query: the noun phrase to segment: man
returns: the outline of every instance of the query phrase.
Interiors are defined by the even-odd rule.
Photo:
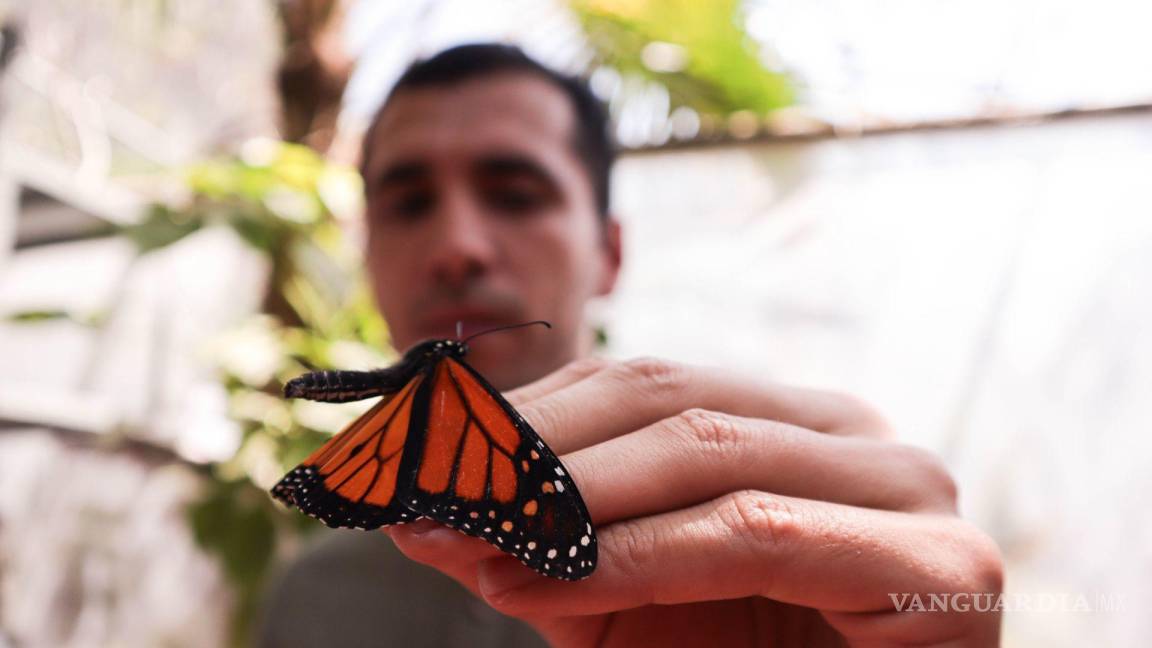
[[[585,358],[591,343],[581,315],[587,299],[611,292],[621,263],[619,225],[608,214],[608,174],[612,157],[604,114],[583,85],[540,66],[512,47],[481,45],[456,48],[413,66],[396,85],[366,136],[362,166],[367,198],[368,260],[380,306],[401,350],[426,337],[452,337],[457,319],[470,331],[536,319],[552,321],[553,330],[531,327],[485,337],[474,344],[469,360],[509,397],[564,461],[583,494],[600,538],[600,566],[590,578],[573,584],[541,577],[485,543],[426,520],[387,530],[400,552],[461,584],[473,599],[388,552],[377,534],[352,534],[319,549],[283,580],[265,625],[266,645],[517,645],[538,641],[521,625],[492,614],[490,608],[517,618],[555,645],[995,645],[1000,621],[996,612],[896,612],[892,597],[904,593],[999,594],[1003,574],[997,549],[985,535],[956,517],[954,484],[934,457],[887,440],[889,429],[870,408],[845,396],[733,378],[722,372],[647,359],[619,363]],[[366,545],[382,559],[362,559]]]

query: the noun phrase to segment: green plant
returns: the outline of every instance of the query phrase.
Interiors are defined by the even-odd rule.
[[[793,103],[794,93],[791,81],[786,74],[768,69],[762,62],[758,45],[745,31],[741,0],[577,0],[569,0],[600,63],[622,73],[661,83],[667,88],[673,107],[687,106],[702,114],[722,118],[740,110],[762,115]],[[654,68],[644,60],[645,48],[653,44],[670,46],[681,53],[682,59],[673,69]]]
[[[188,199],[179,204],[154,205],[141,222],[122,230],[144,253],[170,245],[205,227],[229,227],[270,261],[264,309],[236,329],[221,335],[212,352],[229,395],[230,416],[240,424],[241,440],[232,458],[212,466],[202,497],[189,508],[189,519],[195,538],[204,549],[217,556],[239,595],[234,628],[238,642],[247,636],[270,567],[289,550],[299,536],[318,526],[316,522],[275,505],[266,492],[277,479],[364,408],[361,404],[337,406],[285,401],[279,393],[285,380],[310,369],[382,366],[389,363],[387,328],[374,307],[361,268],[357,246],[351,244],[335,213],[357,209],[353,203],[360,195],[359,179],[354,171],[332,165],[308,147],[264,140],[247,144],[240,154],[196,165],[187,172]]]

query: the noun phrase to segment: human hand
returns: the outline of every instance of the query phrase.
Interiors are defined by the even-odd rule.
[[[596,572],[576,584],[542,577],[484,542],[426,520],[388,530],[403,553],[452,576],[498,611],[526,620],[555,646],[715,645],[922,645],[985,646],[997,644],[1000,618],[997,612],[897,612],[891,594],[999,594],[1003,583],[999,549],[985,534],[957,517],[955,484],[937,459],[926,451],[892,442],[887,424],[866,405],[837,394],[738,379],[718,371],[646,359],[618,363],[601,360],[580,361],[507,396],[562,460],[578,486],[597,529],[600,557]]]

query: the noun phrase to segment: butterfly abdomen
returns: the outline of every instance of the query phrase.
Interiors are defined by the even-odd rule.
[[[371,371],[314,371],[295,378],[285,384],[284,393],[287,398],[302,398],[315,401],[340,403],[361,400],[372,397],[385,395],[399,391],[410,377],[390,368]]]

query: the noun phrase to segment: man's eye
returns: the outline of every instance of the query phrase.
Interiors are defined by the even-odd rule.
[[[513,214],[524,214],[538,209],[544,201],[544,196],[538,192],[534,191],[515,189],[495,189],[487,192],[485,197],[488,203],[497,210]]]
[[[388,217],[406,221],[417,220],[430,212],[434,204],[434,196],[428,192],[408,192],[385,202],[384,214]]]

